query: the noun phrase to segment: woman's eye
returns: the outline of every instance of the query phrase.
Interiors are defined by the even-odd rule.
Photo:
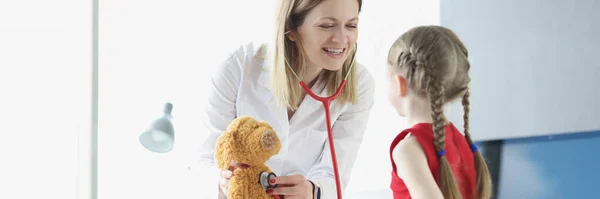
[[[347,25],[347,27],[352,28],[357,28],[357,24],[351,24]]]
[[[325,24],[327,25],[322,25],[319,27],[324,28],[330,28],[335,27],[331,24]]]

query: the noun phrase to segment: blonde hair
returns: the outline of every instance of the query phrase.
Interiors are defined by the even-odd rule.
[[[287,39],[286,35],[288,31],[294,32],[303,22],[307,14],[324,0],[280,0],[275,24],[275,39],[270,48],[270,55],[272,59],[271,76],[271,89],[276,100],[280,105],[284,105],[293,110],[297,109],[301,100],[303,91],[298,80],[293,74],[290,68],[286,64],[286,59],[294,71],[300,78],[304,75],[308,58],[303,50],[302,43],[300,38],[294,42]],[[357,68],[355,67],[349,71],[351,65],[353,56],[349,56],[341,70],[335,71],[330,71],[324,70],[323,77],[326,81],[328,95],[334,94],[341,82],[349,72],[346,85],[341,94],[336,100],[342,103],[356,103],[358,98],[357,93],[358,82],[357,81]],[[362,5],[362,0],[357,0],[359,4],[359,13]],[[356,51],[353,45],[350,50],[354,55]]]
[[[410,88],[414,90],[418,95],[429,99],[432,112],[434,139],[434,144],[438,152],[445,149],[445,117],[443,111],[443,105],[462,96],[462,103],[464,110],[464,134],[469,145],[473,144],[469,129],[469,85],[470,79],[468,73],[470,68],[467,49],[454,32],[447,28],[439,26],[419,26],[411,29],[399,37],[390,49],[388,56],[388,62],[389,70],[395,74],[404,74]],[[446,199],[457,199],[462,198],[459,188],[446,156],[439,156],[440,168],[438,178],[438,185]],[[475,198],[491,198],[492,191],[490,174],[487,166],[479,151],[475,151],[473,155],[477,174],[477,187],[474,194]]]

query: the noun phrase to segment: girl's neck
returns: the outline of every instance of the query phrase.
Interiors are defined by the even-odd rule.
[[[406,107],[406,117],[408,126],[411,127],[419,123],[433,123],[432,114],[430,103],[425,100],[413,98],[410,98],[405,101],[404,107]],[[445,117],[444,118],[444,124],[448,123]]]

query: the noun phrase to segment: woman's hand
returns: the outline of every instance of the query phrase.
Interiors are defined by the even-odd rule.
[[[232,175],[233,177],[233,168],[232,170],[231,166],[229,170],[224,170],[220,171],[220,176],[219,185],[220,195],[226,196],[228,192],[229,180]]]
[[[279,187],[266,191],[271,195],[283,195],[285,199],[313,199],[313,189],[312,184],[301,175],[297,174],[299,175],[283,176],[273,178],[274,182],[271,182],[271,184],[277,184]]]
[[[224,170],[220,171],[220,175],[219,186],[221,193],[224,196],[226,196],[228,192],[229,181],[230,179],[233,175],[233,170],[237,167],[245,168],[249,166],[248,165],[232,162],[228,170]]]

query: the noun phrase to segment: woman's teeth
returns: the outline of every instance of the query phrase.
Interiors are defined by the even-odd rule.
[[[333,54],[338,54],[344,52],[344,48],[322,48],[326,51]]]

